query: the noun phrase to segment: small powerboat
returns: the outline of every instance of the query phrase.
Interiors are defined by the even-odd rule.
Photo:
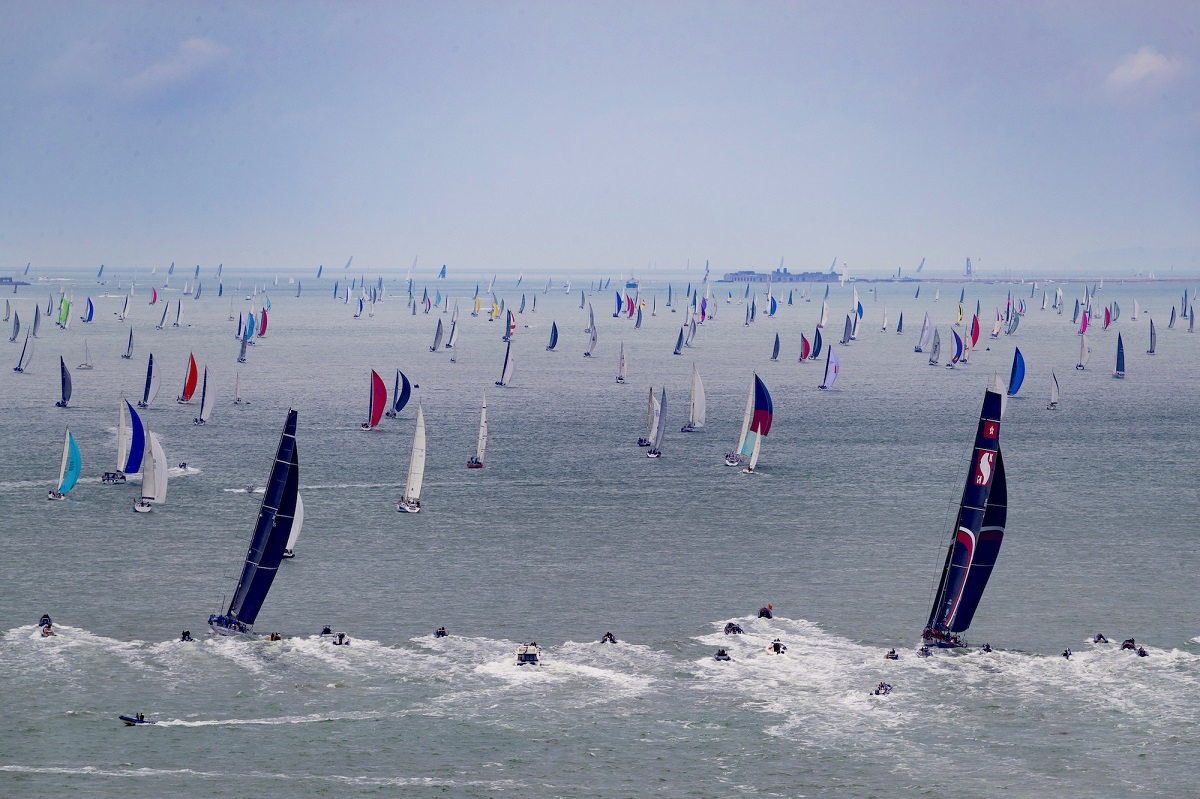
[[[541,666],[540,649],[535,642],[519,644],[515,651],[515,665],[520,666]]]
[[[713,656],[714,660],[721,661],[731,661],[732,659],[725,649],[721,648],[723,649],[718,649],[717,653]]]
[[[893,687],[892,685],[881,681],[873,692],[873,695],[878,696],[885,696],[890,693]]]
[[[119,719],[127,726],[148,725],[152,725],[156,723],[155,721],[146,719],[143,713],[138,713],[132,716],[124,715],[120,715]]]

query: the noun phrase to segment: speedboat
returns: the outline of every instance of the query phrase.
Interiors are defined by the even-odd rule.
[[[873,695],[880,696],[886,696],[892,691],[892,685],[885,682],[880,682],[873,692]]]
[[[535,642],[519,644],[515,651],[515,665],[520,666],[537,666],[541,665],[540,656],[540,649]]]
[[[725,649],[719,649],[715,655],[713,656],[714,660],[721,661],[731,661],[732,659]]]
[[[119,718],[126,726],[149,725],[155,724],[157,722],[150,720],[146,720],[144,714],[138,713],[133,716],[124,715],[120,715]]]

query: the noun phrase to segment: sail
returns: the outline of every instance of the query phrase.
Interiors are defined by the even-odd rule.
[[[1057,405],[1060,399],[1060,391],[1058,382],[1055,374],[1052,371],[1052,380],[1050,400],[1050,407],[1053,408]]]
[[[443,321],[439,318],[437,322],[433,343],[430,348],[430,352],[435,352],[440,348],[443,336]]]
[[[1151,317],[1149,327],[1149,348],[1146,354],[1155,354],[1156,338],[1156,332],[1153,318]]]
[[[19,313],[14,312],[12,316],[13,320],[13,326],[11,335],[9,341],[14,342],[18,337],[20,330],[20,326]]]
[[[127,456],[124,448],[125,444],[118,435],[118,470],[126,474],[135,474],[141,469],[146,443],[145,428],[134,408],[127,400],[122,402],[128,411],[130,423],[129,428],[129,448]],[[124,417],[122,413],[120,427],[124,428]]]
[[[935,333],[929,313],[926,311],[919,340],[915,350],[917,352],[923,352],[925,348],[929,347]]]
[[[375,370],[371,370],[369,382],[369,410],[367,428],[373,428],[377,426],[386,408],[386,387],[382,379]]]
[[[780,347],[780,338],[778,332],[775,335],[772,353],[770,360],[773,361],[777,361],[778,359]]]
[[[588,347],[584,354],[590,356],[593,352],[596,346],[598,336],[596,326],[592,324]]]
[[[831,388],[836,380],[839,371],[840,361],[831,347],[829,347],[827,355],[827,363],[823,381],[819,388],[824,389]]]
[[[35,313],[31,329],[31,335],[35,338],[37,337],[40,329],[40,325],[41,315],[40,306],[35,306]],[[1172,323],[1174,317],[1172,315]]]
[[[940,339],[939,332],[935,327],[933,334],[931,353],[929,360],[929,365],[935,365],[938,363],[940,356]]]
[[[198,383],[199,374],[197,365],[193,354],[189,354],[189,358],[188,363],[185,369],[185,374],[183,390],[178,400],[181,402],[190,402],[193,396]]]
[[[811,347],[810,343],[802,332],[801,337],[801,346],[799,362],[803,362],[811,356]]]
[[[166,499],[167,475],[167,466],[163,449],[156,433],[147,431],[145,441],[142,462],[142,475],[141,500],[161,504]]]
[[[481,464],[484,462],[484,457],[488,436],[486,406],[486,394],[484,394],[481,405],[481,413],[480,422],[477,440],[476,461]]]
[[[1015,350],[1013,362],[1011,369],[1009,383],[1007,391],[1007,396],[1015,396],[1018,392],[1022,384],[1025,377],[1025,362],[1022,354],[1018,346]]]
[[[902,334],[903,330],[903,321],[904,319],[903,312],[901,312],[898,321],[896,331],[897,335]]]
[[[159,370],[155,367],[155,363],[152,352],[150,353],[148,363],[143,398],[140,407],[146,407],[155,399],[160,387],[161,381]]]
[[[667,402],[664,387],[660,393],[657,403],[657,415],[654,435],[651,447],[652,452],[660,453],[665,435],[667,415]]]
[[[407,376],[401,371],[397,369],[393,394],[393,402],[391,410],[393,416],[399,413],[407,404],[411,396],[412,386]]]
[[[845,319],[845,325],[843,335],[840,343],[844,345],[850,341],[852,337],[852,327],[851,316],[847,315]]]
[[[1114,372],[1114,377],[1124,377],[1125,373],[1125,357],[1122,337],[1119,332],[1117,345],[1116,368]]]
[[[552,327],[551,329],[549,343],[546,349],[549,351],[553,351],[557,344],[558,340],[558,331],[556,322],[552,322]]]
[[[66,407],[72,395],[72,382],[71,375],[65,364],[64,358],[60,356],[61,399],[61,407]]]
[[[618,369],[617,378],[618,382],[624,382],[627,376],[627,362],[623,342],[621,342],[619,350]]]
[[[85,323],[90,323],[93,321],[94,313],[94,305],[90,297],[88,296],[85,314],[82,318]]]
[[[749,422],[746,427],[746,431],[738,452],[745,457],[750,456],[758,438],[766,436],[769,431],[773,416],[773,404],[769,393],[759,377],[755,374],[751,392],[752,403],[750,407]]]
[[[268,323],[268,315],[267,308],[262,308],[257,335],[258,337],[262,337],[266,335]]]
[[[65,495],[74,487],[78,480],[81,470],[81,460],[79,448],[68,428],[65,436],[57,490],[58,494]]]
[[[990,387],[985,392],[974,448],[954,530],[945,561],[936,596],[927,625],[927,632],[938,636],[965,631],[969,627],[997,557],[1004,532],[1007,499],[1006,482],[998,441],[1002,396]]]
[[[685,328],[681,327],[673,353],[675,355],[680,355],[684,344]]]
[[[298,502],[298,452],[295,439],[297,411],[289,409],[287,419],[277,450],[241,575],[228,609],[227,615],[246,625],[253,625],[277,572],[292,529]]]
[[[215,392],[209,392],[207,388],[208,380],[208,369],[206,365],[204,372],[201,393],[201,405],[199,419],[203,422],[207,422],[211,415],[215,401]]]
[[[499,386],[507,386],[511,378],[513,369],[511,351],[511,339],[507,344],[505,358],[502,369],[501,379],[495,383]]]
[[[697,368],[694,362],[692,373],[691,389],[688,424],[692,427],[701,427],[705,425],[706,409],[706,399],[703,384]]]
[[[947,367],[952,367],[963,359],[964,349],[963,341],[955,329],[951,328],[952,335],[955,349],[948,361]]]
[[[1085,335],[1081,337],[1081,347],[1079,361],[1077,365],[1077,369],[1081,369],[1085,368],[1090,358],[1090,344],[1087,336]]]
[[[414,437],[410,460],[408,475],[404,496],[406,500],[419,500],[423,484],[426,452],[425,430],[422,407],[419,403]]]

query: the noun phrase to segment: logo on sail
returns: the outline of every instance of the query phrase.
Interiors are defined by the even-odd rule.
[[[974,481],[975,486],[989,486],[993,475],[996,452],[985,451],[980,453],[980,457],[976,466]]]

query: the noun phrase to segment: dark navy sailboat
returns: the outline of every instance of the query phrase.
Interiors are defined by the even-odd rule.
[[[209,616],[209,625],[216,634],[225,636],[253,634],[252,628],[280,565],[292,529],[297,507],[299,466],[296,439],[297,411],[290,409],[275,457],[239,582],[227,610],[222,614]]]
[[[966,642],[960,636],[970,625],[997,558],[1004,534],[1007,510],[1006,478],[998,439],[1003,399],[999,390],[989,387],[985,394],[972,457],[958,515],[930,616],[923,634],[924,644],[945,648],[966,647]]]

